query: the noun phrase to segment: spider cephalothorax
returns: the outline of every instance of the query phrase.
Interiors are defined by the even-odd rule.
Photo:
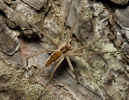
[[[73,48],[70,43],[65,43],[65,44],[59,47],[59,49],[62,53],[64,56],[68,55],[68,54],[72,49],[73,51]]]

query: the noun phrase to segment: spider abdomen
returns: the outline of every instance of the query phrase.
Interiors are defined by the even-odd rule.
[[[46,63],[45,66],[46,67],[52,64],[53,63],[57,62],[61,57],[62,56],[62,52],[58,50],[59,51],[55,51],[55,52],[51,54]]]

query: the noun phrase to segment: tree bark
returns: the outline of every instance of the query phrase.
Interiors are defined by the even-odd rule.
[[[62,0],[9,0],[0,0],[0,46],[1,50],[0,67],[0,100],[65,100],[121,100],[128,99],[128,71],[123,67],[128,65],[123,61],[121,57],[121,53],[117,47],[116,41],[116,34],[114,22],[109,11],[104,7],[102,3],[96,1],[92,3],[84,0]],[[76,79],[73,73],[72,73],[66,60],[64,60],[55,73],[51,81],[45,90],[43,89],[49,78],[56,63],[53,64],[46,68],[44,67],[46,62],[50,55],[50,53],[45,52],[37,55],[28,59],[25,58],[44,50],[48,49],[52,49],[57,50],[55,43],[59,45],[59,46],[63,43],[60,38],[63,32],[65,40],[73,27],[74,29],[71,36],[72,40],[71,45],[74,47],[80,47],[92,43],[101,36],[102,38],[89,47],[79,52],[83,53],[102,52],[106,51],[111,53],[75,56],[70,56],[70,61],[71,61],[77,75],[80,83],[78,84]],[[74,28],[73,25],[79,17],[84,10],[86,12],[81,17]],[[113,40],[114,39],[113,43],[109,40]],[[51,39],[47,38],[50,37]],[[54,41],[54,43],[51,42]]]

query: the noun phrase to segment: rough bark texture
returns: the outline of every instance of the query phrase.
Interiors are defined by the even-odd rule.
[[[128,23],[125,22],[129,19],[125,13],[128,12],[128,7],[122,11],[122,10],[117,9],[115,13],[115,21],[112,15],[104,6],[101,2],[95,2],[91,4],[91,1],[83,0],[28,0],[0,0],[0,48],[1,52],[0,57],[0,100],[128,100],[129,98],[129,79],[128,62],[129,64],[128,55]],[[44,36],[42,32],[43,32],[48,36],[53,39],[54,42],[60,45],[63,42],[60,40],[61,32],[63,32],[66,38],[76,20],[77,20],[79,16],[86,8],[85,12],[76,25],[72,34],[72,40],[71,44],[73,47],[77,46],[79,47],[90,44],[101,36],[103,37],[94,44],[86,49],[79,51],[84,53],[99,52],[103,52],[107,51],[112,53],[92,55],[70,56],[70,59],[79,79],[80,83],[81,84],[77,84],[77,80],[69,68],[68,64],[66,60],[64,60],[57,70],[47,88],[43,92],[43,88],[47,82],[56,63],[52,65],[45,69],[44,66],[50,54],[46,52],[35,56],[31,58],[26,61],[26,57],[47,49],[52,49],[57,50],[56,46],[52,43]],[[66,17],[64,23],[63,22],[64,15]],[[64,26],[64,30],[62,31],[62,25]],[[121,49],[124,53],[120,51]]]
[[[127,4],[129,0],[110,0],[113,2],[117,4],[122,5]]]

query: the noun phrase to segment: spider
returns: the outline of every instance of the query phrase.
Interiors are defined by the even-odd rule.
[[[69,33],[68,34],[66,39],[65,40],[63,31],[64,27],[64,23],[66,18],[66,16],[63,17],[63,21],[61,22],[63,22],[61,30],[61,40],[63,41],[61,45],[56,44],[53,39],[52,39],[40,30],[33,26],[36,29],[40,32],[49,40],[54,44],[52,45],[54,45],[58,48],[55,50],[49,50],[51,49],[44,50],[33,55],[27,57],[26,60],[27,62],[28,60],[28,59],[42,53],[46,52],[50,52],[52,53],[47,60],[45,64],[45,67],[47,67],[53,63],[57,63],[54,68],[51,75],[50,76],[49,80],[48,81],[44,87],[44,89],[47,87],[53,77],[54,74],[57,69],[63,61],[65,59],[66,59],[70,68],[72,72],[75,76],[77,80],[78,84],[79,82],[79,80],[77,76],[73,66],[70,60],[69,56],[78,56],[87,55],[100,54],[111,53],[109,52],[100,52],[84,53],[80,53],[78,52],[89,47],[93,44],[94,44],[102,38],[100,37],[90,44],[89,45],[85,45],[80,47],[73,47],[71,44],[72,39],[71,37],[74,29],[76,25],[85,12],[88,8],[88,6],[80,15],[73,25]],[[69,7],[70,5],[69,3],[68,7],[66,7],[67,9],[64,9],[67,11]],[[94,1],[90,4],[91,5]]]

